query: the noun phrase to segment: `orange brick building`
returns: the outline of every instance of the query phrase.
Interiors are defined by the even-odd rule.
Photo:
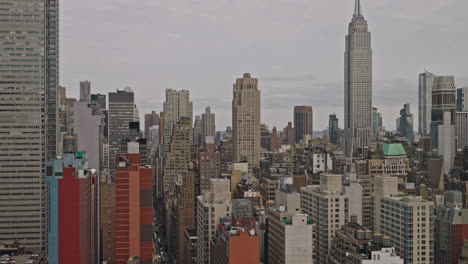
[[[153,244],[153,201],[152,197],[153,179],[153,169],[146,167],[140,167],[140,158],[139,154],[117,154],[116,160],[115,195],[115,213],[112,218],[114,230],[112,235],[113,241],[113,252],[116,264],[126,264],[129,257],[138,256],[141,264],[148,264],[152,263],[154,245]]]

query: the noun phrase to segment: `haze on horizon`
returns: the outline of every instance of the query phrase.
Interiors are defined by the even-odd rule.
[[[262,122],[280,130],[292,119],[293,107],[297,105],[312,105],[314,109],[314,131],[327,128],[329,113],[337,113],[343,128],[343,92],[345,35],[354,10],[354,0],[236,0],[206,0],[142,1],[108,0],[61,1],[61,85],[67,87],[68,96],[78,96],[79,80],[91,80],[93,92],[107,93],[129,85],[134,90],[141,115],[151,111],[161,111],[165,88],[189,89],[194,103],[194,116],[200,114],[208,104],[216,114],[217,130],[224,130],[231,122],[232,83],[246,71],[259,79],[259,87],[262,93]],[[374,1],[362,0],[363,10],[372,34],[374,73],[373,104],[381,111],[387,129],[395,129],[395,120],[404,103],[411,103],[411,110],[415,117],[415,130],[417,130],[417,75],[426,69],[437,75],[454,75],[457,87],[468,86],[468,15],[468,1],[450,0]]]

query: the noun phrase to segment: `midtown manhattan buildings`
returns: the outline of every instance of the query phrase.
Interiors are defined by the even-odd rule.
[[[245,73],[242,78],[237,79],[234,85],[233,90],[232,110],[233,136],[234,162],[239,162],[245,160],[249,163],[249,168],[259,167],[260,161],[260,117],[260,92],[258,89],[258,80],[255,78],[251,78],[250,73]]]
[[[0,225],[0,244],[19,240],[27,249],[40,250],[46,246],[45,227],[45,183],[42,172],[44,164],[56,157],[58,125],[58,60],[58,1],[48,0],[33,0],[27,1],[3,0],[0,15],[1,24],[0,37],[2,41],[0,68],[0,97],[2,101],[0,105],[0,182],[0,206],[1,210]]]
[[[356,150],[369,145],[369,140],[372,135],[371,131],[372,93],[372,61],[371,34],[368,30],[368,24],[363,15],[360,4],[360,0],[356,0],[355,10],[346,38],[345,65],[345,100],[344,104],[345,120],[345,152],[348,157]]]

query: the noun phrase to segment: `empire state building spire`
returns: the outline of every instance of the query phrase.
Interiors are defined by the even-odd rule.
[[[354,17],[361,17],[363,16],[361,6],[360,0],[355,0],[355,6]]]

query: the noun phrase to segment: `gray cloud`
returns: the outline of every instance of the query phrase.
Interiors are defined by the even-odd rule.
[[[161,111],[165,88],[190,89],[196,114],[201,112],[210,104],[217,115],[218,129],[231,123],[232,83],[246,71],[259,78],[262,94],[262,118],[268,125],[282,127],[292,119],[293,105],[308,104],[314,106],[315,129],[326,127],[328,114],[335,112],[341,117],[343,112],[343,65],[344,37],[354,6],[352,0],[235,0],[175,0],[171,1],[81,0],[61,2],[61,83],[69,89],[71,95],[77,95],[79,80],[88,79],[93,81],[93,91],[106,92],[129,85],[135,90],[140,112]],[[417,75],[426,68],[437,74],[455,75],[458,86],[468,86],[467,61],[468,32],[467,1],[453,0],[421,0],[401,1],[389,0],[369,1],[363,0],[364,12],[373,35],[374,67],[374,104],[382,110],[386,127],[394,128],[396,117],[403,103],[410,102],[414,113],[417,108]]]

